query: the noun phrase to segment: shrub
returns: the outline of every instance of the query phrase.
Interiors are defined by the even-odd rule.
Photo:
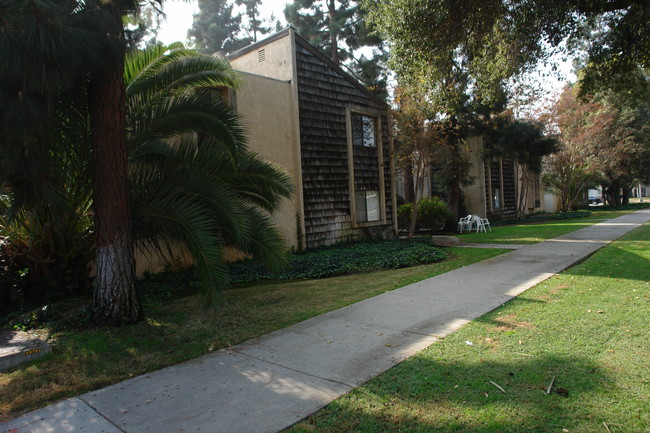
[[[445,202],[436,196],[431,198],[423,198],[418,203],[418,212],[416,224],[416,228],[434,231],[441,230],[450,219],[452,219],[452,214],[448,210]],[[400,228],[404,229],[408,229],[413,211],[413,203],[407,203],[398,207],[398,223]]]
[[[427,229],[434,231],[442,229],[448,221],[452,218],[452,214],[447,208],[447,204],[437,197],[433,197],[428,199],[426,198],[421,199],[418,204],[418,209],[417,222],[420,228]]]
[[[399,206],[397,211],[398,219],[398,226],[403,229],[409,228],[410,219],[413,211],[413,203],[407,203]]]

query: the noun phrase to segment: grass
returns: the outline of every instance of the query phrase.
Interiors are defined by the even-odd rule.
[[[492,232],[482,233],[465,233],[458,235],[461,241],[475,243],[531,244],[554,238],[573,231],[613,218],[617,217],[630,212],[629,210],[613,210],[593,211],[591,208],[593,214],[589,217],[572,219],[519,224],[494,227]]]
[[[361,274],[356,274],[325,279],[247,285],[223,291],[223,307],[216,313],[209,315],[199,308],[199,301],[196,296],[184,297],[147,311],[146,321],[136,325],[119,328],[106,328],[54,331],[55,345],[53,354],[13,371],[0,372],[0,422],[55,401],[108,385],[138,375],[187,360],[217,349],[229,346],[402,286],[498,255],[507,250],[485,249],[448,248],[449,259],[443,262],[409,268]]]
[[[224,305],[218,313],[208,315],[199,308],[197,296],[188,296],[148,310],[146,322],[121,328],[102,328],[70,330],[49,329],[56,343],[53,354],[20,368],[0,373],[0,422],[44,405],[192,358],[214,350],[238,343],[393,289],[507,252],[507,250],[461,248],[445,248],[451,258],[442,262],[409,268],[352,275],[316,280],[272,282],[243,285],[223,292]],[[599,221],[617,216],[624,212],[595,212],[591,218],[573,221],[554,222],[497,228],[493,233],[509,232],[507,243],[522,243],[530,239],[546,239]]]
[[[328,406],[305,421],[288,430],[292,433],[321,432],[458,432],[473,433],[506,432],[637,433],[650,431],[650,334],[647,320],[650,315],[650,226],[646,224],[598,252],[584,262],[532,288],[510,302],[473,322]],[[548,396],[545,392],[553,377],[556,377],[554,391]],[[503,394],[491,381],[503,387]]]

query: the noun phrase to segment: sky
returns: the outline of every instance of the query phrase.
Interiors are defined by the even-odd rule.
[[[178,41],[185,42],[187,33],[192,24],[193,14],[198,12],[198,4],[196,0],[190,1],[168,0],[163,3],[163,9],[167,17],[167,21],[162,24],[158,36],[158,40],[167,44]],[[274,14],[275,18],[280,19],[284,22],[284,6],[287,0],[263,0],[260,10],[262,17],[267,18]]]
[[[167,21],[162,23],[158,35],[158,40],[167,44],[178,41],[185,42],[188,29],[192,26],[193,14],[198,12],[198,5],[196,0],[189,1],[171,0],[167,0],[163,3]],[[557,59],[560,71],[565,78],[559,80],[554,77],[536,78],[547,91],[547,97],[552,100],[562,89],[566,80],[575,81],[576,77],[571,71],[571,65],[570,61],[562,61]],[[260,10],[262,18],[268,18],[272,14],[278,19],[284,22],[284,16],[283,11],[287,0],[263,0]]]

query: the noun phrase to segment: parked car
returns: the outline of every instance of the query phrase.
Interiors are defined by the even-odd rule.
[[[600,197],[589,197],[589,201],[588,199],[590,205],[599,205],[603,202],[602,201]]]

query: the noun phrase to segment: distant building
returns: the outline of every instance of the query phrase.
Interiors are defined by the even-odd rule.
[[[468,175],[472,182],[461,187],[463,195],[463,204],[467,213],[479,215],[492,220],[515,220],[519,195],[526,189],[526,198],[525,209],[527,214],[543,211],[544,201],[544,191],[540,176],[536,176],[524,189],[520,173],[514,161],[500,158],[491,160],[484,159],[483,140],[480,136],[474,136],[466,139],[470,165]],[[423,192],[423,197],[438,196],[445,199],[445,194],[433,175],[429,175]],[[401,174],[398,190],[400,197],[406,197],[405,188],[409,188],[404,178],[404,173]]]

